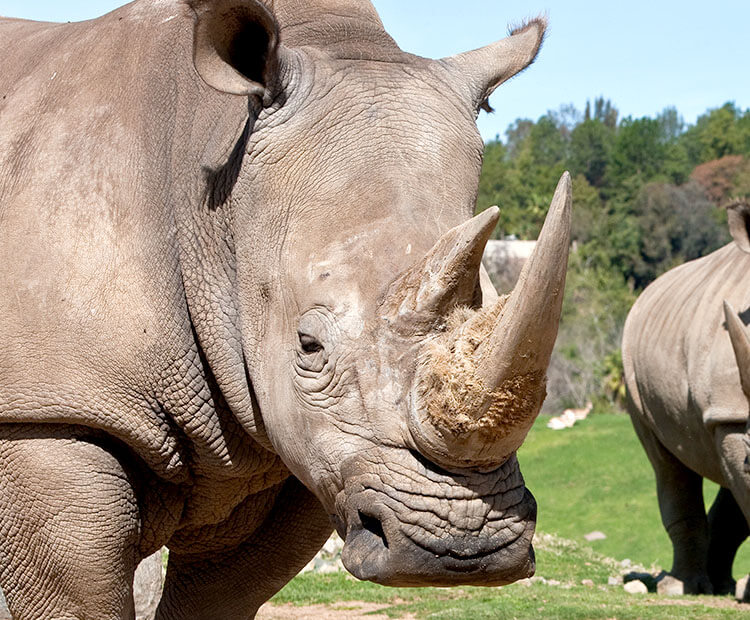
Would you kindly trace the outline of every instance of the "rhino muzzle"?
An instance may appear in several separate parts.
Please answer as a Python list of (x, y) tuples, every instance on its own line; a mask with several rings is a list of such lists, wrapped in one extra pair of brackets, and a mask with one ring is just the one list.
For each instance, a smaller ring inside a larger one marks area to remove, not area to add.
[(345, 567), (357, 578), (391, 586), (452, 585), (504, 585), (533, 575), (535, 568), (532, 540), (536, 517), (536, 502), (525, 486), (516, 460), (512, 458), (496, 471), (484, 474), (474, 472), (452, 473), (441, 471), (412, 451), (391, 449), (366, 461), (360, 456), (346, 461), (347, 482), (345, 490), (337, 497), (337, 527), (345, 542), (342, 558)]

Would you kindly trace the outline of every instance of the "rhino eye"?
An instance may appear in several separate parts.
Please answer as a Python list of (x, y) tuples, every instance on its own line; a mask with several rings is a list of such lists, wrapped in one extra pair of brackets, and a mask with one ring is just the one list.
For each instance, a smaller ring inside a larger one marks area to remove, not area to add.
[(322, 351), (324, 347), (317, 339), (310, 335), (299, 332), (298, 335), (301, 348), (304, 353), (309, 354), (314, 354)]

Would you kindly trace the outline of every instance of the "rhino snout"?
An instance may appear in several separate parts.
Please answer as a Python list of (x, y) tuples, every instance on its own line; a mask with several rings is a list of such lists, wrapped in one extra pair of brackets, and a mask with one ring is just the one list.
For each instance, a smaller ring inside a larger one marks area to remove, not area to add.
[(347, 485), (337, 499), (337, 526), (345, 542), (342, 559), (345, 566), (355, 577), (385, 585), (404, 586), (437, 585), (504, 585), (532, 575), (535, 569), (534, 552), (531, 544), (536, 520), (536, 502), (525, 487), (515, 457), (494, 472), (483, 474), (471, 473), (461, 474), (435, 471), (427, 468), (409, 450), (389, 450), (387, 461), (383, 456), (368, 462), (361, 457), (350, 460), (344, 467), (357, 471), (348, 477)]

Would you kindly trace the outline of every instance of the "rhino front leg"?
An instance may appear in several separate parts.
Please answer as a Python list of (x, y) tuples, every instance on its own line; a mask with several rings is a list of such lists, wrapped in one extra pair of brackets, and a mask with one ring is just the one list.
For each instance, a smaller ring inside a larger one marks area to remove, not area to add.
[(14, 620), (131, 620), (134, 616), (132, 588), (134, 572), (139, 559), (137, 551), (140, 534), (139, 512), (134, 491), (120, 462), (107, 450), (81, 437), (77, 438), (64, 429), (50, 427), (0, 426), (0, 579)]
[(231, 551), (191, 556), (170, 553), (164, 590), (156, 616), (156, 620), (248, 620), (254, 618), (259, 607), (277, 592), (307, 564), (327, 540), (333, 528), (327, 514), (313, 494), (294, 478), (290, 478), (284, 485), (263, 522), (243, 544)]
[[(717, 544), (720, 545), (717, 552), (719, 558), (723, 552), (723, 571), (729, 582), (733, 583), (731, 571), (731, 567), (737, 548), (750, 534), (750, 476), (746, 466), (746, 456), (747, 446), (745, 428), (739, 424), (727, 424), (716, 428), (714, 434), (717, 449), (726, 484), (729, 490), (734, 506), (727, 500), (727, 506), (722, 509), (722, 522), (717, 524)], [(750, 590), (743, 579), (745, 585), (742, 595), (738, 597), (750, 603)]]
[(709, 529), (708, 573), (712, 583), (715, 594), (734, 594), (736, 584), (732, 574), (732, 567), (738, 549), (750, 533), (746, 519), (730, 490), (725, 488), (721, 488), (708, 514)]
[(707, 563), (709, 543), (709, 533), (703, 498), (703, 478), (686, 467), (664, 447), (655, 435), (641, 420), (640, 415), (631, 415), (631, 420), (655, 472), (658, 499), (662, 522), (671, 540), (673, 547), (673, 564), (669, 574), (660, 580), (657, 587), (661, 594), (712, 594), (713, 588), (708, 573)]

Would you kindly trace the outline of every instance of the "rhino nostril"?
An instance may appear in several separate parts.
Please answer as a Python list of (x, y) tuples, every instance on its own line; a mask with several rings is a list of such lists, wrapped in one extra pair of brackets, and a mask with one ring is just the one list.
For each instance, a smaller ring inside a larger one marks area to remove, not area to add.
[(358, 515), (362, 525), (363, 529), (369, 532), (380, 539), (385, 548), (389, 548), (389, 544), (382, 525), (381, 521), (375, 517), (366, 514), (359, 510)]

